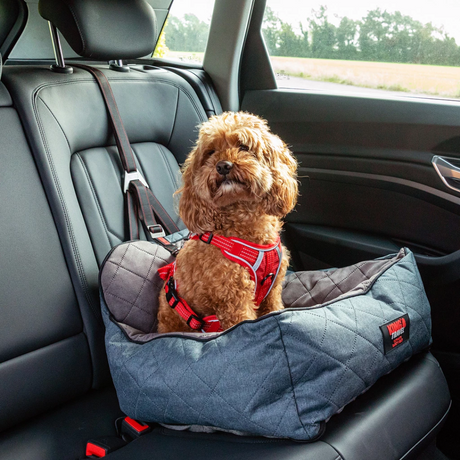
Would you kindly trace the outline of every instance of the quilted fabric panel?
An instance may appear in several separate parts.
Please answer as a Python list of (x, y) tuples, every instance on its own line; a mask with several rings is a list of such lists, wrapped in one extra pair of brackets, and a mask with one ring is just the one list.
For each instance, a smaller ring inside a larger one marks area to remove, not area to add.
[[(170, 424), (201, 425), (271, 437), (311, 440), (321, 433), (324, 422), (367, 389), (380, 377), (429, 345), (431, 336), (430, 309), (413, 256), (408, 250), (398, 256), (377, 261), (383, 271), (365, 276), (363, 287), (326, 304), (313, 307), (292, 308), (270, 314), (258, 320), (244, 322), (221, 334), (155, 335), (153, 340), (142, 344), (131, 342), (116, 323), (111, 320), (103, 302), (103, 315), (106, 326), (106, 346), (112, 373), (122, 410), (132, 417), (142, 420)], [(410, 318), (410, 339), (385, 354), (381, 327), (405, 314)], [(314, 274), (314, 279), (324, 279), (322, 272)], [(347, 274), (357, 271), (350, 267)], [(339, 279), (333, 279), (335, 284), (340, 284)]]
[(101, 273), (101, 285), (105, 298), (110, 304), (110, 310), (115, 319), (145, 333), (150, 333), (156, 331), (157, 325), (158, 295), (163, 283), (157, 272), (158, 268), (173, 261), (171, 254), (160, 246), (146, 241), (136, 241), (117, 246), (107, 260)]
[(188, 338), (169, 336), (140, 345), (127, 341), (125, 336), (115, 324), (109, 320), (106, 310), (104, 314), (107, 327), (107, 348), (112, 375), (116, 385), (122, 410), (136, 419), (171, 424), (186, 424), (210, 426), (273, 437), (292, 437), (300, 439), (311, 439), (317, 435), (320, 429), (319, 424), (302, 425), (299, 420), (286, 357), (280, 336), (278, 324), (275, 318), (260, 322), (246, 323), (244, 328), (235, 328), (231, 334), (222, 334), (211, 341), (199, 341)]
[[(309, 307), (329, 302), (337, 298), (351, 293), (357, 291), (363, 291), (369, 282), (388, 267), (394, 263), (394, 258), (386, 258), (379, 260), (363, 261), (348, 267), (331, 269), (322, 271), (299, 272), (293, 273), (287, 276), (283, 284), (283, 303), (286, 308), (299, 307)], [(405, 254), (403, 250), (396, 256), (396, 260), (402, 258)]]

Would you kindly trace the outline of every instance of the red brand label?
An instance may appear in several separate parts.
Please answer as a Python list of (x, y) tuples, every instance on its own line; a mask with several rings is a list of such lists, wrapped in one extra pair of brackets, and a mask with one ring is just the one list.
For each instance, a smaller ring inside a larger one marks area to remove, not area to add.
[(406, 313), (405, 315), (398, 318), (389, 323), (380, 326), (383, 335), (384, 349), (385, 354), (399, 346), (409, 340), (409, 335), (410, 321), (409, 317)]

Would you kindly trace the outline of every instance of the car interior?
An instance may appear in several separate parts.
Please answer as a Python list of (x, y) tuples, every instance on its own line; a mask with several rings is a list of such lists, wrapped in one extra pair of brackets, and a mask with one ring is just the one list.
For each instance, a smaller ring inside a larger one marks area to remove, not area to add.
[(99, 309), (98, 271), (110, 249), (128, 239), (123, 192), (124, 174), (103, 95), (92, 74), (77, 65), (88, 64), (102, 71), (109, 82), (134, 153), (138, 170), (179, 228), (184, 228), (177, 214), (174, 193), (180, 186), (180, 167), (197, 139), (197, 127), (212, 115), (241, 110), (260, 115), (289, 146), (299, 162), (299, 201), (295, 211), (287, 216), (283, 234), (295, 271), (342, 267), (409, 248), (415, 255), (432, 310), (432, 348), (406, 361), (328, 421), (322, 438), (309, 443), (226, 433), (198, 433), (174, 430), (152, 423), (152, 430), (106, 455), (110, 459), (387, 459), (459, 459), (460, 336), (456, 327), (460, 324), (460, 188), (456, 165), (460, 165), (460, 103), (454, 100), (405, 96), (385, 97), (278, 88), (261, 32), (265, 0), (216, 0), (203, 65), (151, 57), (172, 1), (163, 0), (0, 0), (0, 197), (0, 283), (2, 320), (0, 324), (0, 455), (1, 459), (66, 460), (86, 458), (87, 441), (118, 436), (117, 421), (123, 417), (112, 382), (104, 346), (104, 327)]

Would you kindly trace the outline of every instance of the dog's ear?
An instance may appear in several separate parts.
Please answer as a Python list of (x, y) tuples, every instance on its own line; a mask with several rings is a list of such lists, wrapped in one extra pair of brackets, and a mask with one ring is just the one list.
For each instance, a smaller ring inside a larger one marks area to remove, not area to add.
[(175, 194), (180, 194), (179, 205), (179, 214), (186, 227), (192, 232), (197, 233), (201, 233), (214, 230), (214, 220), (215, 218), (214, 211), (197, 195), (193, 180), (197, 173), (196, 169), (198, 164), (194, 157), (199, 154), (197, 146), (187, 158), (182, 169), (182, 186)]
[(279, 217), (283, 217), (291, 211), (296, 204), (298, 193), (297, 170), (297, 161), (282, 140), (276, 135), (269, 133), (269, 138), (266, 147), (273, 180), (273, 183), (269, 192), (264, 199), (265, 209), (267, 214)]

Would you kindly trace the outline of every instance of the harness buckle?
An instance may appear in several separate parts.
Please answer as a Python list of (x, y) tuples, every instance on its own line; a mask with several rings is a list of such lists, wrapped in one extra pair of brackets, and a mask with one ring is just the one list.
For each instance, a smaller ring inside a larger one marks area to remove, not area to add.
[(163, 228), (160, 224), (156, 224), (149, 227), (148, 228), (149, 231), (152, 238), (155, 239), (163, 237), (165, 237), (166, 234)]
[(124, 177), (124, 181), (123, 192), (126, 193), (129, 188), (131, 182), (137, 180), (139, 180), (145, 187), (149, 188), (149, 187), (146, 181), (142, 175), (138, 170), (137, 170), (130, 172), (126, 171)]
[(206, 240), (203, 239), (203, 235), (205, 234), (198, 235), (198, 238), (203, 242), (207, 244), (210, 244), (212, 240), (214, 235), (212, 234), (214, 233), (209, 233), (208, 239)]
[[(192, 328), (192, 329), (201, 330), (203, 329), (205, 325), (205, 321), (204, 321), (200, 318), (197, 316), (193, 314), (191, 314), (187, 320), (186, 322), (188, 326)], [(199, 323), (199, 327), (197, 328), (192, 327), (190, 324), (193, 318), (195, 320)]]
[[(180, 300), (177, 295), (177, 292), (175, 287), (175, 283), (173, 278), (172, 275), (167, 283), (168, 289), (166, 293), (166, 299), (168, 303), (172, 309), (175, 309), (178, 304)], [(171, 299), (175, 300), (174, 301), (171, 305)]]

